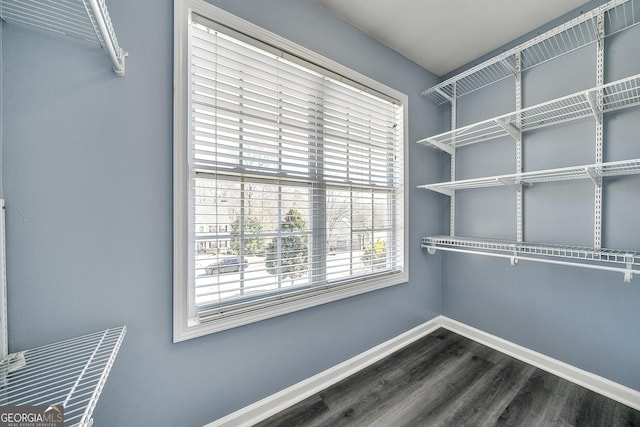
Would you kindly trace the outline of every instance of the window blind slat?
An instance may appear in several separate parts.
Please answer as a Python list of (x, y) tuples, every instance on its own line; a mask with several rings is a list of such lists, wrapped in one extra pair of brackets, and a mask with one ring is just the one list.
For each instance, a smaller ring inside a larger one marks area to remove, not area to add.
[(219, 109), (223, 110), (228, 114), (242, 104), (243, 108), (238, 117), (248, 116), (248, 117), (261, 115), (265, 117), (269, 117), (271, 121), (295, 130), (310, 132), (316, 132), (322, 129), (316, 122), (318, 119), (307, 110), (294, 110), (286, 102), (281, 100), (280, 105), (276, 107), (258, 104), (251, 106), (247, 106), (243, 105), (243, 97), (239, 95), (229, 95), (205, 94), (201, 92), (194, 92), (192, 96), (194, 107), (206, 111), (215, 111)]
[(207, 45), (195, 43), (193, 49), (194, 63), (203, 68), (213, 70), (222, 75), (240, 81), (252, 82), (259, 87), (275, 89), (279, 83), (283, 84), (299, 93), (313, 93), (323, 90), (322, 79), (308, 73), (303, 75), (298, 68), (288, 66), (282, 59), (275, 59), (267, 61), (262, 61), (255, 58), (240, 55), (235, 52), (222, 49), (217, 49), (214, 54), (207, 50)]
[(249, 43), (247, 37), (237, 40), (216, 28), (208, 28), (204, 19), (195, 19), (192, 25), (190, 59), (190, 163), (193, 212), (191, 240), (195, 253), (193, 297), (202, 321), (319, 294), (370, 279), (401, 272), (404, 267), (403, 224), (403, 172), (402, 109), (399, 103), (367, 93), (361, 88), (337, 81), (332, 73), (322, 74), (317, 66), (305, 67), (270, 48), (266, 51)]

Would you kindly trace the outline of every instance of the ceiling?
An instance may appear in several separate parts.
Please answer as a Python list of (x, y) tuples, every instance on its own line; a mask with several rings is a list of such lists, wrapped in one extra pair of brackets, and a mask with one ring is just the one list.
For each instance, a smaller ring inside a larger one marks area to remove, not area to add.
[(332, 13), (440, 77), (446, 74), (588, 2), (587, 0), (384, 0), (314, 0)]

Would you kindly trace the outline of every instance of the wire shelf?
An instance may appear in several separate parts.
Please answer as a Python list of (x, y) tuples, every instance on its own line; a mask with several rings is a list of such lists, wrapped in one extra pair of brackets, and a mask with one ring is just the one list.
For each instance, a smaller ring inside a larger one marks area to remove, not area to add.
[(512, 174), (477, 178), (455, 181), (422, 185), (417, 187), (434, 191), (451, 196), (456, 190), (460, 190), (504, 186), (529, 185), (537, 183), (560, 181), (567, 180), (590, 179), (599, 186), (599, 179), (605, 177), (640, 174), (640, 159), (626, 160), (596, 164), (575, 166)]
[(98, 45), (107, 51), (113, 63), (114, 72), (120, 76), (124, 76), (126, 52), (120, 47), (104, 0), (0, 0), (0, 17), (5, 20), (18, 22), (49, 31), (77, 38)]
[[(522, 132), (588, 117), (598, 118), (598, 113), (604, 113), (640, 105), (640, 73), (614, 82), (523, 109), (518, 112), (513, 112), (417, 141), (422, 144), (440, 149), (451, 154), (454, 149), (480, 142), (508, 136), (516, 137)], [(601, 95), (601, 102), (597, 101)]]
[(481, 239), (452, 236), (427, 236), (422, 238), (421, 247), (433, 254), (438, 250), (496, 257), (509, 259), (514, 267), (521, 260), (602, 270), (623, 273), (625, 283), (631, 283), (634, 274), (640, 274), (640, 253), (632, 251), (562, 245), (529, 243), (505, 240), (487, 239)]
[(634, 251), (607, 249), (599, 249), (587, 247), (549, 244), (526, 243), (507, 240), (487, 239), (477, 239), (465, 237), (447, 236), (427, 236), (422, 238), (422, 248), (433, 247), (437, 249), (443, 249), (447, 247), (501, 253), (512, 255), (530, 255), (581, 260), (619, 264), (640, 266), (640, 254)]
[[(64, 405), (65, 426), (89, 427), (92, 422), (91, 416), (126, 333), (126, 327), (122, 326), (29, 350), (11, 354), (0, 362), (0, 405)], [(23, 367), (14, 365), (14, 360), (20, 360)]]
[(597, 34), (598, 16), (603, 16), (604, 20), (605, 37), (611, 35), (640, 23), (640, 0), (613, 0), (605, 4), (589, 11), (555, 28), (490, 59), (443, 82), (426, 90), (422, 94), (436, 104), (442, 104), (451, 100), (455, 88), (456, 96), (460, 97), (506, 78), (514, 75), (515, 65), (515, 54), (521, 54), (521, 69), (526, 70), (592, 43), (598, 40)]

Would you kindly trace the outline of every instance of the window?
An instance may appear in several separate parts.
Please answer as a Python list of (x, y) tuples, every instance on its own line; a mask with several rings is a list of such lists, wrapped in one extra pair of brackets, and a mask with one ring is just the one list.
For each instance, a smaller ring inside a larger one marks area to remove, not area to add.
[(203, 1), (176, 1), (176, 44), (174, 144), (174, 341), (183, 340), (407, 281), (405, 222), (404, 115), (406, 96), (228, 14)]

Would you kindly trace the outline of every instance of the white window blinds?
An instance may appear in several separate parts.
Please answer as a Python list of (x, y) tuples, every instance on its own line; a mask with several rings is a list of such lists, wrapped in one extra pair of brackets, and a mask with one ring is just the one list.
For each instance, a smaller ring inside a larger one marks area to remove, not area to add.
[(389, 283), (404, 273), (403, 109), (399, 102), (290, 54), (221, 26), (194, 14), (189, 29), (189, 118), (188, 153), (190, 177), (189, 188), (189, 247), (191, 264), (189, 282), (189, 319), (195, 324), (231, 318), (277, 306), (298, 305), (301, 301), (366, 285)]

